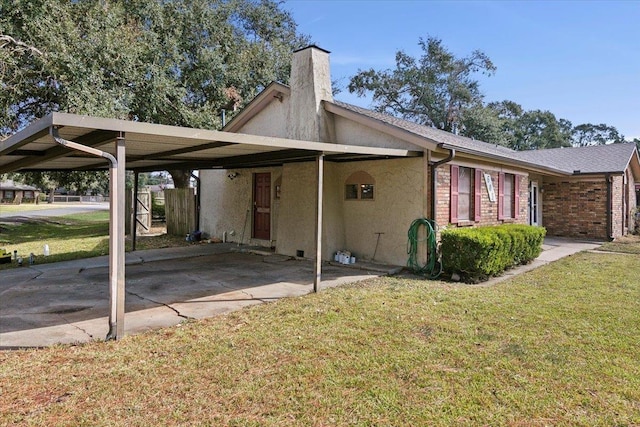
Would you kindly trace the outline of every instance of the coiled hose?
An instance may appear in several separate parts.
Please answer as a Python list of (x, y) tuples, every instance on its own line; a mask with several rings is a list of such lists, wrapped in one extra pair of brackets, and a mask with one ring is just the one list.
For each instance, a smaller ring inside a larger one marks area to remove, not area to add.
[[(407, 266), (416, 274), (427, 276), (431, 279), (439, 277), (442, 272), (442, 266), (438, 259), (438, 248), (436, 231), (437, 227), (435, 221), (424, 218), (418, 218), (411, 223), (408, 232), (408, 237), (407, 252), (409, 256)], [(419, 248), (424, 244), (424, 250), (426, 254), (426, 262), (422, 265), (418, 259)], [(420, 239), (421, 227), (425, 228), (423, 235), (425, 236)]]

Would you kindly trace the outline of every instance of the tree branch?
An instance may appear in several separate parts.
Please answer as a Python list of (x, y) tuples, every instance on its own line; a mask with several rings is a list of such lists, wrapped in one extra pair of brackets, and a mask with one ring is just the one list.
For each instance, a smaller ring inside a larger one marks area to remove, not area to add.
[(29, 51), (35, 54), (42, 55), (43, 53), (38, 49), (32, 46), (30, 46), (23, 42), (18, 40), (16, 40), (12, 37), (8, 35), (0, 34), (0, 48), (4, 48), (9, 45), (13, 45), (15, 50), (22, 51)]

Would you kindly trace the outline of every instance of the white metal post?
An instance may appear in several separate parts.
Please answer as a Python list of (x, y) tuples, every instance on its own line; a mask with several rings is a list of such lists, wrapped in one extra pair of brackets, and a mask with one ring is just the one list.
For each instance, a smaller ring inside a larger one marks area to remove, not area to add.
[(117, 289), (116, 314), (116, 339), (120, 339), (124, 337), (125, 295), (125, 200), (126, 194), (125, 190), (126, 168), (125, 140), (124, 133), (120, 133), (116, 142), (116, 155), (118, 165), (116, 175), (117, 196), (116, 201), (116, 215), (113, 219), (117, 231), (116, 236), (117, 247), (116, 250), (117, 257), (116, 280)]
[(124, 242), (125, 226), (124, 222), (125, 192), (125, 175), (126, 167), (124, 134), (120, 133), (116, 140), (116, 153), (117, 163), (110, 168), (110, 218), (109, 267), (110, 301), (109, 330), (106, 339), (121, 339), (124, 335), (125, 274), (124, 255), (125, 249)]
[(317, 171), (318, 175), (317, 188), (316, 237), (316, 251), (315, 274), (313, 291), (318, 293), (318, 289), (321, 282), (322, 245), (323, 211), (323, 181), (324, 159), (324, 154), (320, 154), (317, 158)]

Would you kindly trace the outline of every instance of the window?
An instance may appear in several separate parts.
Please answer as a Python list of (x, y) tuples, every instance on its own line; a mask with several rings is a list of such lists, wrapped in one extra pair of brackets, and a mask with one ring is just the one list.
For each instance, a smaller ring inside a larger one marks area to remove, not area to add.
[(372, 177), (367, 173), (363, 171), (358, 171), (349, 176), (345, 183), (345, 200), (374, 200), (374, 189), (375, 183)]
[(450, 211), (450, 223), (456, 223), (463, 221), (479, 221), (481, 217), (481, 194), (482, 172), (480, 169), (476, 169), (454, 165), (451, 165), (451, 188)]
[(34, 197), (34, 192), (30, 190), (25, 190), (24, 193), (24, 199), (33, 199)]
[(13, 200), (14, 198), (14, 191), (12, 190), (4, 190), (4, 197), (2, 198), (9, 200), (9, 199)]
[(514, 219), (518, 218), (519, 198), (519, 177), (513, 174), (505, 173), (500, 173), (499, 176), (498, 203), (498, 220), (510, 219)]
[(458, 190), (458, 220), (468, 220), (472, 219), (470, 215), (472, 203), (472, 180), (471, 176), (472, 172), (472, 168), (463, 167), (459, 167)]

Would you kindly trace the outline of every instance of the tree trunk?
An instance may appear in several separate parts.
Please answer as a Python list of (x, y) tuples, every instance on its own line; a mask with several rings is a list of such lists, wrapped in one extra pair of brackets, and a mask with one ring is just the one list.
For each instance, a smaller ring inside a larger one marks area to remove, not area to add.
[(168, 170), (169, 174), (171, 174), (175, 188), (190, 188), (191, 170)]

